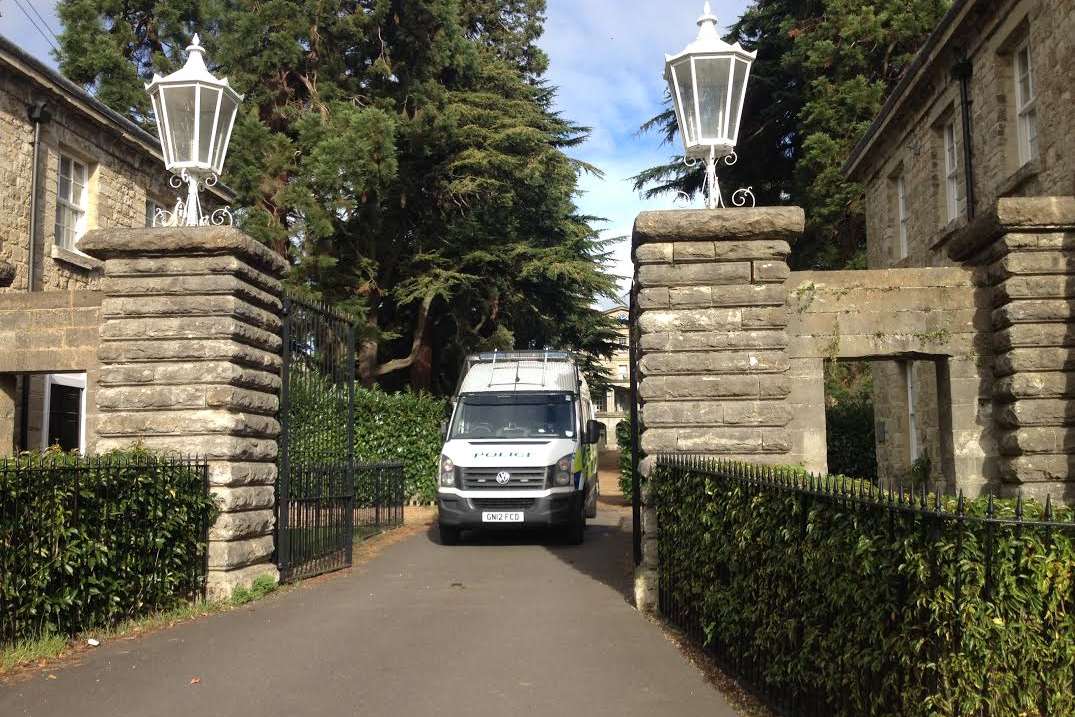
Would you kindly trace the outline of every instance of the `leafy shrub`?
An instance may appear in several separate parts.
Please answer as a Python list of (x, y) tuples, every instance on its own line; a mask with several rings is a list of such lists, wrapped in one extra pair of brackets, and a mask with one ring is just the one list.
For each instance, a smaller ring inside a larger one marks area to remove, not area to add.
[[(360, 462), (402, 462), (404, 466), (404, 497), (428, 503), (436, 498), (436, 471), (442, 443), (440, 425), (447, 412), (448, 400), (423, 393), (410, 392), (387, 393), (378, 388), (357, 388), (355, 394), (354, 427), (355, 458)], [(289, 397), (289, 437), (292, 461), (315, 460), (320, 457), (339, 461), (345, 454), (346, 437), (347, 395), (327, 379), (314, 374), (292, 384)]]
[(206, 550), (205, 531), (217, 510), (205, 484), (204, 464), (160, 457), (139, 449), (89, 458), (56, 452), (23, 455), (15, 459), (0, 459), (0, 644), (52, 634), (70, 635), (89, 628), (105, 626), (152, 611), (163, 610), (200, 595), (203, 586)]
[[(663, 458), (655, 474), (653, 489), (658, 517), (662, 601), (668, 617), (703, 634), (709, 646), (775, 694), (795, 695), (801, 704), (823, 703), (820, 713), (844, 715), (1075, 715), (1075, 695), (1071, 688), (1075, 656), (1075, 530), (1072, 509), (1057, 510), (1051, 527), (1018, 525), (1015, 501), (995, 500), (996, 522), (986, 523), (987, 500), (967, 501), (963, 519), (957, 515), (957, 499), (925, 497), (926, 508), (914, 513), (903, 499), (892, 496), (894, 507), (869, 499), (880, 494), (869, 482), (830, 478), (824, 485), (790, 472), (766, 473), (741, 465), (700, 463), (677, 467)], [(1030, 501), (1021, 505), (1024, 521), (1042, 519), (1043, 507)], [(813, 495), (796, 490), (806, 484)]]
[(396, 461), (404, 463), (404, 494), (408, 499), (430, 502), (436, 498), (436, 474), (442, 443), (440, 425), (448, 409), (448, 400), (427, 394), (410, 392), (387, 393), (379, 389), (359, 389), (356, 396), (355, 425), (355, 450), (358, 460), (365, 462)]
[(872, 482), (876, 482), (877, 474), (872, 372), (868, 362), (830, 362), (825, 366), (827, 460), (829, 472), (834, 474), (853, 475)]

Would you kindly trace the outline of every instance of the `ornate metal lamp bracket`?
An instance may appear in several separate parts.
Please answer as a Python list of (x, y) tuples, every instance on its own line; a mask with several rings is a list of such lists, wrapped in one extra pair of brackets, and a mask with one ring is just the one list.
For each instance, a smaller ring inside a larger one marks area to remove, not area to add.
[[(711, 147), (709, 155), (705, 160), (705, 176), (702, 189), (706, 199), (706, 207), (710, 209), (727, 208), (719, 183), (717, 172), (717, 165), (721, 162), (728, 166), (734, 165), (737, 161), (737, 155), (734, 150), (720, 158), (717, 157), (715, 147)], [(735, 190), (730, 196), (731, 207), (756, 207), (756, 199), (751, 186), (747, 186)], [(684, 156), (683, 163), (690, 168), (697, 167), (702, 160)], [(677, 195), (676, 201), (684, 205), (690, 201), (690, 197), (686, 192), (680, 191)]]
[(193, 174), (184, 169), (177, 175), (173, 174), (169, 180), (169, 185), (176, 190), (187, 184), (187, 196), (186, 201), (178, 197), (172, 210), (157, 207), (153, 217), (153, 226), (158, 227), (191, 226), (220, 226), (233, 224), (233, 216), (228, 206), (218, 208), (208, 214), (203, 213), (198, 191), (217, 184), (218, 178), (214, 172), (206, 175)]

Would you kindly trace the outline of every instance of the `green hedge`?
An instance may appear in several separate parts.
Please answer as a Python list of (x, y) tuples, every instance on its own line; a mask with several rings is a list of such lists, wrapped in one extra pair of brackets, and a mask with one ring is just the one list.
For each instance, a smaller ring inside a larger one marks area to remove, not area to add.
[(362, 389), (357, 392), (355, 416), (355, 449), (357, 458), (363, 462), (394, 461), (404, 462), (405, 475), (404, 494), (408, 499), (431, 503), (436, 497), (436, 471), (442, 445), (440, 425), (446, 414), (448, 403), (446, 399), (409, 391), (390, 394), (378, 389)]
[[(928, 497), (926, 512), (872, 505), (860, 495), (877, 495), (867, 482), (845, 481), (819, 489), (828, 495), (805, 496), (792, 487), (812, 480), (785, 470), (773, 478), (754, 469), (727, 465), (715, 473), (713, 463), (675, 468), (663, 457), (655, 474), (653, 491), (658, 517), (662, 601), (672, 620), (700, 630), (710, 647), (733, 665), (740, 665), (771, 693), (817, 697), (832, 706), (826, 713), (845, 715), (973, 715), (1060, 715), (1075, 715), (1075, 528), (1072, 509), (1057, 510), (1053, 521), (1068, 523), (1051, 529), (992, 524), (956, 516), (957, 500), (945, 498), (931, 518), (935, 496)], [(997, 518), (1015, 519), (1016, 503), (999, 499), (995, 504)], [(967, 516), (984, 516), (988, 502), (977, 500), (966, 503)], [(1042, 518), (1041, 505), (1023, 503), (1024, 521)], [(992, 550), (992, 594), (985, 591), (986, 550)]]
[(632, 462), (631, 446), (630, 419), (619, 421), (616, 425), (615, 431), (617, 444), (619, 451), (619, 488), (625, 500), (629, 501), (633, 499)]
[[(432, 502), (436, 494), (436, 470), (442, 444), (439, 424), (446, 416), (448, 400), (423, 393), (410, 392), (387, 393), (378, 388), (358, 388), (355, 397), (354, 441), (356, 460), (363, 462), (403, 462), (405, 467), (404, 495), (409, 500)], [(343, 456), (346, 442), (347, 399), (345, 393), (335, 389), (327, 379), (313, 374), (291, 384), (289, 399), (289, 429), (292, 461), (301, 460), (303, 456)]]
[(162, 610), (199, 596), (204, 585), (205, 531), (217, 511), (205, 483), (204, 464), (155, 456), (139, 449), (88, 458), (63, 453), (26, 454), (15, 459), (0, 459), (0, 644), (52, 634), (70, 635), (89, 628), (104, 626), (151, 611)]

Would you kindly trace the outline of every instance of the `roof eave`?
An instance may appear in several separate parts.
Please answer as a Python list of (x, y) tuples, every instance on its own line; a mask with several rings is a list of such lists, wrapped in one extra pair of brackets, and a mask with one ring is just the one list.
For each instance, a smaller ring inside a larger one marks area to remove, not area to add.
[(841, 167), (841, 172), (848, 178), (853, 180), (859, 177), (865, 159), (872, 153), (881, 132), (921, 79), (923, 73), (932, 63), (945, 38), (961, 23), (967, 12), (979, 0), (955, 0), (952, 6), (927, 38), (890, 93), (864, 134), (853, 147), (847, 159)]

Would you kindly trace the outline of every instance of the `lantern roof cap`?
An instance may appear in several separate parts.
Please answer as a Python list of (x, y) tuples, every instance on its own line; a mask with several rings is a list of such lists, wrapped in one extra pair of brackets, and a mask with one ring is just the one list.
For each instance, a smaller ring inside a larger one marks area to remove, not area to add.
[(195, 82), (223, 87), (234, 95), (240, 102), (244, 95), (239, 95), (230, 85), (227, 78), (217, 78), (209, 72), (204, 59), (205, 50), (200, 41), (199, 35), (195, 33), (190, 45), (186, 47), (187, 56), (185, 64), (177, 70), (163, 77), (155, 72), (150, 83), (144, 85), (147, 90), (159, 83), (191, 83)]
[(667, 64), (687, 55), (736, 54), (752, 61), (756, 58), (756, 52), (748, 52), (739, 43), (729, 44), (720, 37), (717, 26), (718, 18), (712, 13), (711, 4), (706, 0), (703, 10), (703, 14), (696, 20), (700, 30), (695, 40), (689, 44), (679, 53), (665, 56)]

